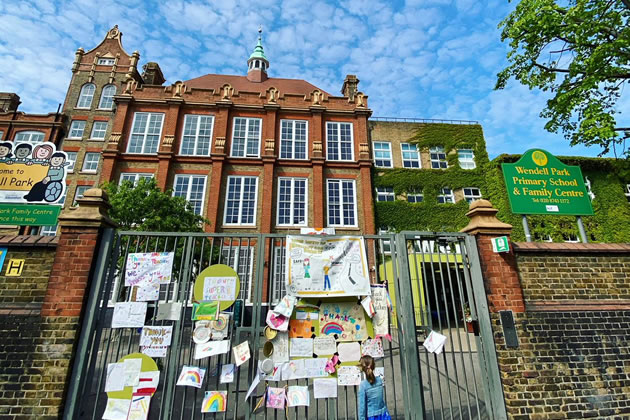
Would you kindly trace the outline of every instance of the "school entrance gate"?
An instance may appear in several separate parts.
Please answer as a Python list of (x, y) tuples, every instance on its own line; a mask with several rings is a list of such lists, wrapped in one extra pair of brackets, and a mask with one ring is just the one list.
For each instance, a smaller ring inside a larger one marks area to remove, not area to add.
[[(285, 294), (285, 234), (228, 234), (117, 232), (111, 229), (104, 232), (93, 277), (65, 406), (64, 419), (101, 419), (107, 403), (107, 395), (104, 390), (108, 365), (131, 353), (139, 352), (140, 328), (111, 328), (114, 302), (131, 301), (130, 287), (125, 287), (124, 271), (127, 254), (138, 252), (174, 252), (173, 280), (160, 288), (160, 300), (149, 303), (145, 325), (173, 325), (173, 338), (165, 358), (155, 358), (160, 374), (158, 389), (151, 399), (148, 419), (235, 419), (262, 418), (353, 419), (357, 417), (357, 387), (338, 387), (338, 398), (314, 399), (311, 379), (271, 382), (269, 386), (310, 385), (310, 406), (279, 410), (262, 408), (254, 412), (254, 407), (264, 393), (264, 381), (247, 401), (245, 396), (257, 371), (258, 361), (262, 359), (263, 333), (267, 311)], [(387, 405), (393, 419), (507, 419), (475, 237), (454, 233), (403, 232), (364, 236), (372, 283), (386, 283), (393, 305), (390, 320), (391, 341), (383, 340), (385, 357), (377, 360), (376, 366), (383, 368)], [(193, 323), (191, 319), (193, 281), (202, 270), (212, 264), (225, 264), (234, 268), (240, 278), (240, 289), (228, 329), (232, 347), (248, 340), (252, 353), (251, 359), (239, 368), (232, 383), (220, 384), (221, 365), (233, 362), (233, 352), (194, 360)], [(201, 389), (175, 385), (183, 365), (206, 368), (206, 375)], [(228, 391), (226, 412), (202, 414), (201, 407), (205, 391)], [(183, 307), (178, 321), (157, 321), (157, 307), (164, 302), (181, 302)], [(441, 354), (428, 353), (422, 344), (432, 329), (448, 337)]]

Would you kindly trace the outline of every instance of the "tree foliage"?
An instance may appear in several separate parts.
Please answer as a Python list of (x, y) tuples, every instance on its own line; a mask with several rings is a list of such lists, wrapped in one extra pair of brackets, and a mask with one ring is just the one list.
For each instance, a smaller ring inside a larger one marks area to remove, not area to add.
[(509, 65), (498, 74), (496, 89), (503, 89), (512, 77), (531, 89), (535, 88), (551, 92), (554, 96), (549, 100), (540, 115), (548, 120), (544, 128), (551, 132), (562, 131), (572, 145), (583, 144), (600, 146), (603, 154), (613, 151), (629, 155), (624, 141), (630, 137), (630, 127), (619, 127), (615, 115), (620, 111), (617, 104), (622, 95), (630, 80), (630, 0), (571, 0), (559, 2), (555, 0), (521, 0), (514, 11), (498, 25), (502, 30), (502, 41), (509, 40), (510, 50), (507, 56)]
[(171, 191), (162, 192), (154, 179), (147, 179), (141, 178), (135, 187), (131, 182), (125, 181), (120, 185), (113, 183), (107, 183), (102, 187), (108, 194), (112, 208), (109, 213), (110, 217), (124, 230), (154, 231), (161, 232), (201, 232), (203, 223), (209, 223), (206, 219), (194, 213), (190, 204), (182, 197), (173, 197)]

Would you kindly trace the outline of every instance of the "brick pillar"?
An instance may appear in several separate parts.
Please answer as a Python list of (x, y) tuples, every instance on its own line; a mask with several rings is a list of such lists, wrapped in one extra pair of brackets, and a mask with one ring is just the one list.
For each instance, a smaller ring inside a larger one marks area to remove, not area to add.
[(85, 192), (84, 197), (78, 200), (79, 208), (65, 210), (59, 218), (61, 232), (41, 311), (43, 346), (49, 350), (43, 350), (42, 362), (49, 386), (51, 398), (44, 400), (50, 407), (48, 414), (62, 415), (63, 403), (69, 384), (69, 378), (75, 347), (78, 341), (83, 307), (87, 299), (93, 267), (99, 252), (100, 234), (105, 227), (113, 227), (114, 223), (108, 218), (107, 211), (110, 206), (105, 191), (94, 188)]
[(502, 310), (511, 310), (516, 313), (523, 313), (525, 309), (522, 289), (519, 279), (514, 251), (512, 245), (509, 252), (495, 253), (492, 247), (492, 238), (503, 236), (507, 236), (511, 245), (510, 236), (513, 226), (502, 222), (496, 218), (497, 211), (488, 200), (476, 200), (470, 206), (470, 210), (466, 215), (470, 218), (470, 222), (461, 232), (472, 234), (476, 239), (489, 307), (490, 313), (497, 313)]

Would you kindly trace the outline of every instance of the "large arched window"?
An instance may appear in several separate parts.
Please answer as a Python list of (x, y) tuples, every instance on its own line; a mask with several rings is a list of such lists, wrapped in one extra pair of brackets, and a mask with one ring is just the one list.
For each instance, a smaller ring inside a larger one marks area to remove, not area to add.
[(44, 141), (44, 133), (39, 131), (22, 131), (16, 133), (14, 139), (14, 143), (23, 142), (36, 143)]
[(90, 83), (83, 85), (79, 97), (77, 104), (77, 108), (90, 108), (95, 91), (95, 85)]
[(113, 98), (116, 93), (116, 87), (113, 85), (107, 85), (103, 87), (99, 104), (99, 109), (112, 109), (113, 105)]

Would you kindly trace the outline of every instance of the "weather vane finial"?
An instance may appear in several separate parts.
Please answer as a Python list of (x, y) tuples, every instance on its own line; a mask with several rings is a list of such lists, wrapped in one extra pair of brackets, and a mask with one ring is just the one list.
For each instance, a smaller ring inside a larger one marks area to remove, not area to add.
[(261, 37), (263, 29), (262, 25), (259, 25), (258, 31), (259, 35), (259, 39), (261, 39)]

